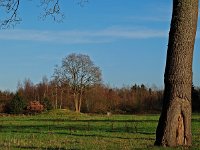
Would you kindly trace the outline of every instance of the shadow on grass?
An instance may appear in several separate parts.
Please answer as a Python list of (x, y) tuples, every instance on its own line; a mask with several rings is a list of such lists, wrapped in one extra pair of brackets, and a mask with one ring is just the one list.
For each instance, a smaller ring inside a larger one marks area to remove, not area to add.
[[(130, 140), (149, 140), (153, 141), (155, 140), (154, 138), (150, 138), (142, 137), (141, 138), (137, 137), (131, 137), (117, 136), (113, 136), (110, 134), (104, 135), (96, 133), (97, 134), (91, 133), (82, 133), (82, 134), (74, 132), (72, 133), (62, 132), (64, 133), (54, 132), (50, 132), (46, 133), (41, 133), (43, 134), (47, 134), (51, 135), (56, 134), (60, 134), (61, 136), (61, 134), (66, 136), (67, 134), (67, 136), (80, 137), (89, 137), (102, 138), (100, 139), (104, 138), (113, 139)], [(39, 132), (32, 132), (32, 134), (42, 134)], [(31, 134), (28, 132), (23, 131), (25, 132), (21, 132), (19, 133), (24, 133), (26, 134), (28, 133)], [(140, 134), (145, 134), (143, 133), (137, 133)]]
[(111, 122), (118, 123), (125, 123), (123, 122), (130, 123), (137, 123), (141, 122), (142, 123), (146, 122), (151, 123), (156, 123), (159, 121), (157, 120), (124, 120), (110, 119), (110, 118), (98, 120), (96, 119), (85, 120), (75, 119), (58, 119), (60, 118), (56, 119), (52, 118), (53, 119), (29, 119), (29, 121), (42, 121), (47, 122), (45, 121), (52, 122), (73, 122), (71, 123), (75, 122), (73, 123), (80, 122), (88, 122), (103, 123)]
[(125, 124), (127, 123), (121, 124), (122, 125), (112, 123), (108, 124), (96, 124), (88, 122), (87, 123), (81, 124), (81, 123), (73, 125), (74, 124), (65, 124), (67, 125), (59, 124), (41, 125), (1, 125), (0, 128), (0, 132), (15, 132), (24, 133), (22, 132), (29, 133), (38, 133), (53, 132), (59, 134), (66, 134), (66, 132), (67, 130), (67, 133), (71, 133), (79, 131), (84, 132), (88, 131), (93, 132), (118, 133), (132, 133), (148, 135), (154, 135), (155, 133), (153, 132), (145, 131), (145, 129), (141, 127), (137, 127), (137, 125), (133, 124)]
[(192, 122), (200, 122), (200, 118), (194, 118), (196, 119), (192, 119)]
[(33, 149), (32, 150), (38, 149), (43, 150), (80, 150), (76, 148), (72, 148), (58, 147), (60, 148), (49, 147), (43, 148), (45, 147), (41, 147), (27, 146), (17, 146), (14, 148), (23, 149), (31, 149), (29, 150)]
[[(136, 132), (135, 127), (119, 126), (121, 127), (114, 127), (110, 125), (100, 126), (92, 126), (89, 124), (77, 124), (75, 125), (19, 125), (5, 126), (1, 126), (0, 131), (2, 133), (7, 133), (5, 132), (12, 133), (23, 133), (28, 135), (35, 134), (57, 135), (63, 135), (79, 137), (95, 137), (100, 138), (119, 139), (127, 139), (154, 140), (153, 138), (147, 138), (139, 135), (155, 135), (155, 133), (142, 131), (138, 130)], [(131, 136), (127, 137), (122, 134), (124, 133), (136, 134), (140, 136)], [(120, 133), (116, 135), (115, 134), (115, 133)]]

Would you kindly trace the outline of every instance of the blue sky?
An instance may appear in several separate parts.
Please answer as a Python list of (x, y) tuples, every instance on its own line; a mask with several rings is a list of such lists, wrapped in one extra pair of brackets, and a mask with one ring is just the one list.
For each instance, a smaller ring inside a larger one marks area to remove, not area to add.
[[(0, 30), (0, 43), (1, 47), (0, 64), (1, 71), (0, 78), (0, 89), (15, 91), (18, 81), (23, 82), (25, 78), (30, 78), (35, 84), (41, 81), (45, 75), (50, 79), (53, 73), (55, 64), (61, 65), (61, 59), (71, 53), (79, 53), (88, 54), (97, 66), (101, 67), (104, 83), (114, 87), (120, 87), (126, 85), (140, 84), (143, 83), (149, 86), (155, 85), (161, 89), (163, 86), (163, 76), (164, 72), (169, 29), (170, 25), (172, 2), (165, 0), (161, 1), (155, 0), (125, 0), (90, 0), (83, 8), (77, 4), (77, 0), (63, 0), (61, 4), (61, 8), (65, 14), (65, 18), (62, 23), (57, 23), (48, 18), (43, 22), (40, 18), (42, 9), (38, 7), (38, 1), (22, 1), (20, 8), (20, 14), (23, 21), (13, 29), (5, 30)], [(194, 84), (200, 87), (200, 50), (199, 36), (196, 40), (193, 73), (194, 71)]]

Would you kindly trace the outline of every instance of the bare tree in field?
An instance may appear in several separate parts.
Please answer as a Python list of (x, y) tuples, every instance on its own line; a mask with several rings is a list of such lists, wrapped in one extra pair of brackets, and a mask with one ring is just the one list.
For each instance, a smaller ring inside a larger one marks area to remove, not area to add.
[(169, 35), (169, 39), (166, 65), (164, 83), (165, 81), (164, 101), (161, 115), (159, 121), (156, 133), (156, 140), (155, 145), (170, 146), (176, 146), (180, 145), (185, 146), (191, 146), (192, 142), (191, 123), (191, 100), (192, 78), (192, 70), (193, 52), (195, 40), (197, 24), (198, 14), (198, 0), (173, 0), (173, 11), (171, 23), (171, 27)]
[(97, 84), (101, 82), (101, 72), (99, 68), (100, 67), (96, 67), (88, 55), (78, 54), (74, 54), (74, 53), (69, 55), (62, 60), (62, 65), (61, 69), (56, 69), (57, 71), (60, 70), (59, 74), (58, 72), (55, 74), (59, 75), (59, 80), (63, 83), (61, 84), (67, 83), (70, 87), (70, 88), (73, 93), (73, 97), (75, 109), (76, 112), (80, 112), (84, 93), (87, 88), (95, 84)]

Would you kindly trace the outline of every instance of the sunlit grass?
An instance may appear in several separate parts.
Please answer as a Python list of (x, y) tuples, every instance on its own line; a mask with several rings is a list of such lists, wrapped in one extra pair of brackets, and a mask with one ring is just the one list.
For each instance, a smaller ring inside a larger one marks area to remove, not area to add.
[[(86, 149), (84, 150), (93, 149), (98, 149), (102, 150), (107, 149), (119, 150), (123, 149), (127, 150), (134, 149), (161, 149), (153, 146), (155, 138), (155, 132), (159, 116), (160, 115), (113, 115), (109, 117), (106, 115), (97, 115), (79, 114), (75, 113), (65, 110), (57, 110), (46, 113), (40, 115), (32, 116), (5, 116), (0, 118), (0, 146), (4, 149), (59, 149), (63, 150), (67, 149)], [(200, 115), (196, 114), (193, 117), (192, 125), (193, 139), (193, 145), (192, 149), (196, 149), (200, 148)]]

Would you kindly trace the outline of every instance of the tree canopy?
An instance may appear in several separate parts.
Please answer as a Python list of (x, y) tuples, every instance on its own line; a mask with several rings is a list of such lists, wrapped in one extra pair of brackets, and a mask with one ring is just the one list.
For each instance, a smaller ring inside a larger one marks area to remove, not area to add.
[(95, 84), (99, 84), (101, 81), (101, 71), (99, 67), (95, 66), (88, 55), (80, 54), (76, 54), (74, 53), (69, 55), (62, 60), (62, 66), (59, 68), (58, 66), (55, 70), (54, 75), (55, 80), (62, 83), (67, 84), (68, 84), (73, 92), (74, 96), (74, 100), (75, 106), (76, 111), (80, 112), (82, 100), (82, 96), (86, 89)]

